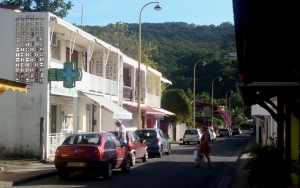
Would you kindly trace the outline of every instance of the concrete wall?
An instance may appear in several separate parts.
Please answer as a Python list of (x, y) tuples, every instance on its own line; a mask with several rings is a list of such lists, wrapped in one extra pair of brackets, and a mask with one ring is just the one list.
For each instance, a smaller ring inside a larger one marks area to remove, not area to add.
[[(49, 94), (49, 87), (47, 79), (45, 79), (43, 83), (33, 83), (28, 86), (28, 94), (10, 91), (5, 91), (0, 97), (0, 154), (7, 154), (32, 155), (37, 156), (39, 155), (40, 133), (40, 118), (43, 117), (45, 121), (44, 123), (45, 127), (45, 134), (47, 134), (47, 130), (46, 128), (48, 124), (49, 114), (49, 106), (47, 101)], [(15, 18), (21, 15), (10, 10), (0, 9), (1, 24), (2, 26), (0, 30), (0, 63), (1, 61), (0, 77), (5, 79), (14, 80), (15, 70)], [(47, 25), (48, 14), (28, 13), (24, 15), (41, 17), (41, 15), (45, 16), (45, 20), (44, 24)], [(48, 64), (47, 55), (44, 56), (44, 78), (48, 76), (47, 70)], [(45, 28), (44, 40), (48, 41), (48, 34)], [(44, 49), (46, 55), (49, 51), (49, 47), (45, 45)]]
[(187, 128), (186, 124), (185, 123), (179, 124), (178, 124), (174, 127), (172, 124), (164, 122), (161, 122), (160, 125), (160, 129), (164, 131), (167, 134), (165, 135), (169, 135), (171, 140), (178, 141), (182, 138), (184, 133)]

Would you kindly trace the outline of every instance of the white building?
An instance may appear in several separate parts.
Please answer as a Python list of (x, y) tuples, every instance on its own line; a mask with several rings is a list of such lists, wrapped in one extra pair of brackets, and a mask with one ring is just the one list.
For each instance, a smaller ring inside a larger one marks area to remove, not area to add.
[[(261, 143), (264, 145), (269, 144), (269, 141), (271, 141), (267, 138), (271, 137), (275, 139), (277, 138), (277, 123), (272, 117), (269, 112), (257, 104), (251, 106), (251, 114), (254, 118), (256, 127), (256, 135), (255, 140), (256, 138), (256, 143)], [(274, 98), (270, 99), (276, 106), (277, 104), (277, 97), (272, 97)], [(257, 118), (256, 116), (262, 116), (265, 118), (263, 119)], [(269, 106), (272, 110), (276, 110), (271, 106), (269, 104)]]
[[(1, 24), (0, 35), (1, 47), (0, 56), (1, 62), (0, 77), (22, 83), (28, 84), (28, 94), (15, 92), (11, 93), (5, 92), (0, 96), (0, 153), (13, 153), (40, 156), (47, 158), (54, 155), (56, 148), (62, 141), (68, 133), (84, 132), (115, 131), (114, 119), (119, 118), (130, 129), (136, 129), (136, 110), (123, 109), (123, 102), (132, 107), (136, 106), (136, 99), (135, 95), (137, 67), (138, 63), (125, 55), (116, 48), (87, 33), (71, 24), (48, 12), (21, 12), (14, 7), (0, 5)], [(171, 82), (161, 78), (161, 74), (147, 66), (141, 65), (143, 94), (140, 105), (153, 111), (147, 118), (147, 113), (143, 113), (143, 120), (148, 122), (148, 118), (152, 118), (153, 126), (159, 124), (154, 118), (154, 114), (164, 115), (173, 113), (160, 109), (161, 79), (166, 83)], [(70, 61), (75, 62), (77, 68), (82, 69), (82, 81), (75, 81), (75, 88), (65, 88), (62, 81), (48, 81), (51, 77), (50, 71), (54, 69), (64, 69), (64, 63)], [(152, 87), (148, 80), (154, 80)], [(155, 106), (158, 110), (152, 110)], [(125, 81), (129, 78), (130, 82)], [(40, 133), (44, 130), (44, 134)]]

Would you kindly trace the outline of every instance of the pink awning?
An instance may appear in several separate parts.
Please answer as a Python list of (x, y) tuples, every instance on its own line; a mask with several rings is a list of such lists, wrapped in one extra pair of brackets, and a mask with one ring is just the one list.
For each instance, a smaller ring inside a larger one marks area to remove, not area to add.
[[(141, 111), (142, 112), (146, 114), (157, 115), (165, 115), (165, 113), (158, 111), (155, 110), (151, 108), (147, 107), (140, 107)], [(137, 110), (137, 106), (129, 105), (128, 104), (124, 104), (123, 106), (128, 109), (135, 110)]]

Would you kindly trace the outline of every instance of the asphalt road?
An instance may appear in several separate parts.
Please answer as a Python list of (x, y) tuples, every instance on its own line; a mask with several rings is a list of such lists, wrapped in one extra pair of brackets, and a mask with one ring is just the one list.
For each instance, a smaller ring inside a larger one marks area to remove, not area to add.
[[(58, 187), (62, 188), (79, 187), (94, 187), (117, 188), (130, 188), (134, 187), (139, 188), (158, 188), (162, 187), (183, 188), (197, 188), (201, 187), (208, 188), (227, 188), (237, 166), (236, 161), (242, 151), (250, 141), (249, 134), (229, 137), (218, 137), (217, 141), (210, 142), (212, 153), (211, 152), (212, 169), (199, 168), (195, 168), (196, 163), (193, 159), (193, 152), (198, 145), (174, 145), (171, 151), (171, 155), (165, 155), (161, 158), (153, 157), (149, 158), (148, 162), (143, 163), (141, 160), (137, 160), (136, 166), (132, 167), (130, 172), (124, 173), (117, 169), (114, 172), (111, 180), (103, 180), (101, 177), (97, 179), (91, 179), (86, 177), (80, 172), (71, 173), (69, 179), (65, 180), (62, 180), (55, 176), (24, 184), (17, 187), (24, 188), (32, 187), (37, 188), (49, 188)], [(207, 165), (205, 161), (202, 165), (203, 166)]]

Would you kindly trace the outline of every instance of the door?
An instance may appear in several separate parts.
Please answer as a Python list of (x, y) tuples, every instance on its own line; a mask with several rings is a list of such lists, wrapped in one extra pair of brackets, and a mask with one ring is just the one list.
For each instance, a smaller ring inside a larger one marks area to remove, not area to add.
[(105, 147), (105, 154), (106, 152), (109, 157), (110, 158), (111, 158), (113, 162), (112, 161), (113, 165), (112, 163), (113, 168), (115, 168), (117, 163), (117, 158), (116, 147), (112, 139), (108, 134), (105, 138), (105, 144), (104, 149)]
[(114, 141), (116, 148), (116, 155), (117, 153), (116, 160), (116, 168), (118, 168), (123, 165), (125, 164), (125, 160), (127, 156), (124, 155), (126, 155), (125, 150), (126, 152), (124, 145), (123, 147), (120, 141), (119, 141), (115, 135), (111, 134), (112, 140)]
[(55, 105), (51, 105), (51, 126), (50, 124), (51, 128), (51, 133), (56, 133), (56, 118), (57, 106)]
[(76, 68), (78, 68), (78, 60), (79, 62), (78, 57), (78, 53), (79, 55), (78, 51), (74, 50), (73, 51), (72, 55), (71, 56), (71, 61), (70, 59), (69, 55), (70, 57), (70, 48), (67, 47), (66, 50), (66, 62), (72, 62), (76, 63)]
[(130, 133), (129, 134), (130, 138), (128, 139), (131, 139), (131, 143), (132, 147), (136, 152), (136, 158), (139, 158), (140, 154), (139, 147), (139, 143), (137, 141), (133, 132), (132, 132)]

